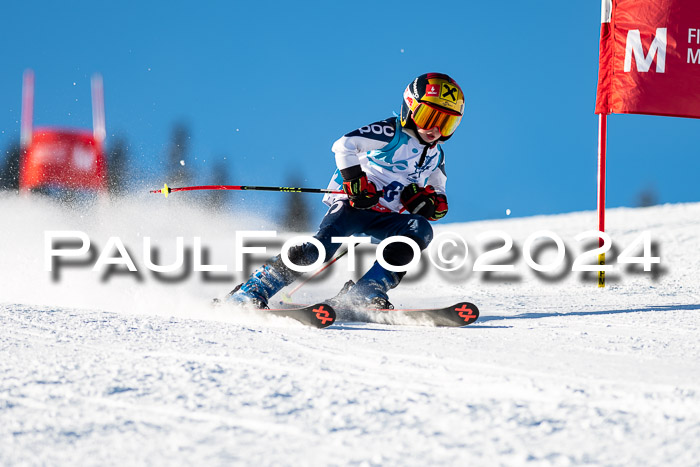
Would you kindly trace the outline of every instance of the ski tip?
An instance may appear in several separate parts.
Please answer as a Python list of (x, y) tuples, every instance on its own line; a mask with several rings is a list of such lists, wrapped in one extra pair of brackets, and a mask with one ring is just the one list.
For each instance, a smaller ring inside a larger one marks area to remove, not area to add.
[(335, 322), (336, 317), (336, 313), (334, 309), (329, 305), (325, 303), (320, 303), (309, 307), (311, 313), (310, 315), (313, 322), (309, 323), (318, 328), (325, 328), (331, 325)]
[(456, 312), (458, 317), (462, 319), (462, 326), (468, 325), (474, 322), (478, 319), (479, 315), (479, 311), (478, 307), (474, 304), (469, 302), (461, 302), (453, 306), (453, 310)]

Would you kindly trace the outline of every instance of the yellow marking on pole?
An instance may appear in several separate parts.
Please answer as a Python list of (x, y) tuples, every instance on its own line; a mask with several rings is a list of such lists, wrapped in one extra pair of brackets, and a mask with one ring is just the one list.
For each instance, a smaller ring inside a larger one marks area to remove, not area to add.
[[(605, 271), (599, 271), (598, 274), (598, 287), (600, 288), (604, 288), (605, 286)], [(603, 254), (599, 254), (598, 259), (600, 267), (605, 265), (605, 253), (601, 253)]]
[(165, 196), (167, 199), (170, 190), (169, 189), (167, 183), (166, 184), (165, 182), (164, 187), (161, 191)]

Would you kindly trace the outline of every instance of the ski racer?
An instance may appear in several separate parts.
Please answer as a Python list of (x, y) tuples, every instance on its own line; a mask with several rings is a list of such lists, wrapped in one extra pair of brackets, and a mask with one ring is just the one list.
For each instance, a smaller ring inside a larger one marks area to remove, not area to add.
[[(330, 207), (314, 236), (325, 248), (327, 262), (341, 245), (331, 241), (331, 237), (346, 237), (357, 234), (369, 235), (379, 240), (398, 235), (413, 239), (423, 251), (434, 237), (429, 221), (442, 219), (447, 212), (445, 157), (441, 144), (451, 137), (459, 124), (464, 111), (464, 95), (457, 83), (446, 74), (430, 73), (418, 76), (405, 88), (400, 115), (370, 124), (346, 134), (332, 145), (337, 168), (329, 184), (328, 189), (342, 190), (345, 194), (327, 194), (323, 199)], [(266, 264), (255, 270), (248, 280), (227, 294), (226, 302), (266, 308), (270, 298), (302, 274), (287, 267), (278, 254)], [(392, 309), (387, 292), (398, 285), (405, 273), (391, 272), (376, 262), (356, 283), (344, 288), (343, 303), (373, 309)], [(406, 266), (413, 257), (413, 249), (404, 242), (393, 242), (384, 249), (384, 259), (393, 266)], [(318, 258), (318, 249), (310, 242), (290, 248), (288, 255), (289, 261), (302, 266), (313, 264)]]

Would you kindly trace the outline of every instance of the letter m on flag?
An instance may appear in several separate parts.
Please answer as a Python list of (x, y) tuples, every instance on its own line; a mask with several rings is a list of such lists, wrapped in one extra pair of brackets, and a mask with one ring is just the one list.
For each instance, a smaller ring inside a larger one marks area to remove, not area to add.
[(645, 57), (641, 37), (640, 30), (629, 30), (627, 34), (625, 54), (624, 67), (624, 72), (631, 72), (631, 67), (632, 57), (633, 55), (637, 66), (637, 71), (642, 72), (648, 72), (655, 56), (657, 57), (656, 64), (656, 72), (664, 73), (665, 71), (667, 40), (667, 28), (657, 28), (655, 36), (648, 53)]

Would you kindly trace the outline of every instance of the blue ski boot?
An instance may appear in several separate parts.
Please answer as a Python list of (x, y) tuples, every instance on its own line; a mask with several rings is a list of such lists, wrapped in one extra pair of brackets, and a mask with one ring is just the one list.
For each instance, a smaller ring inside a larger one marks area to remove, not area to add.
[(264, 265), (255, 270), (249, 279), (244, 283), (239, 285), (230, 292), (225, 298), (225, 302), (233, 304), (250, 306), (256, 308), (263, 309), (267, 309), (269, 299), (287, 285), (294, 281), (300, 274), (286, 267), (278, 256), (268, 265)]
[(389, 302), (387, 292), (398, 285), (404, 274), (388, 271), (376, 262), (371, 269), (355, 284), (351, 286), (345, 295), (344, 299), (351, 303), (353, 307), (359, 307), (367, 309), (380, 310), (388, 310), (395, 307)]

